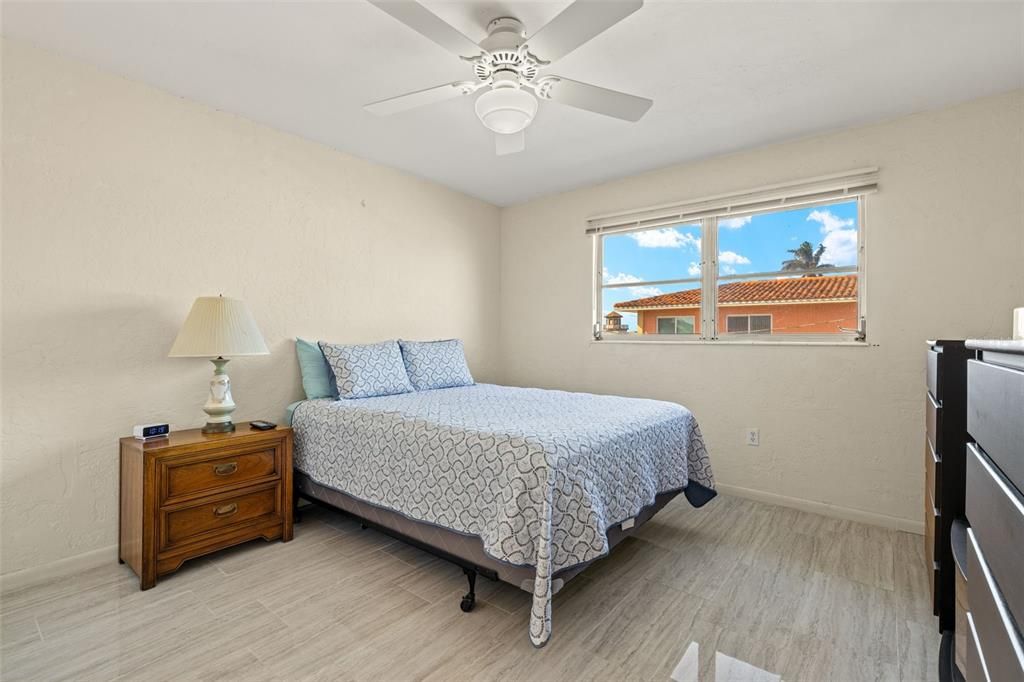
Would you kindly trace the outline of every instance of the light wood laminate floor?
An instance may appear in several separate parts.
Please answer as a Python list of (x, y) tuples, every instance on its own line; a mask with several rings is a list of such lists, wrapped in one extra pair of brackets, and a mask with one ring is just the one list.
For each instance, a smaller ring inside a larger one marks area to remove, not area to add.
[(766, 672), (729, 679), (838, 680), (935, 680), (939, 639), (927, 596), (928, 585), (922, 537), (721, 495), (703, 509), (693, 510), (681, 496), (606, 559), (596, 563), (555, 597), (553, 638), (543, 650), (534, 650), (526, 636), (530, 595), (504, 584), (479, 580), (477, 610), (464, 615), (458, 605), (466, 586), (461, 570), (321, 508), (307, 511), (290, 544), (254, 542), (193, 562), (144, 593), (129, 568), (114, 563), (71, 578), (4, 594), (0, 600), (0, 674), (4, 680), (125, 679), (153, 682), (166, 679), (310, 680), (668, 679), (688, 648), (697, 657), (701, 682), (715, 680), (714, 667)]

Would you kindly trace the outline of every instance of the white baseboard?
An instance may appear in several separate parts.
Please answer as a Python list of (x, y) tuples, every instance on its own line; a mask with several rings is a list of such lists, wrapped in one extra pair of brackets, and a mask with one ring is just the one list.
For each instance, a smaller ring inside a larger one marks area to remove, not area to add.
[(6, 593), (72, 575), (104, 565), (110, 565), (118, 560), (118, 545), (111, 545), (39, 566), (31, 568), (0, 575), (0, 592)]
[[(715, 487), (722, 493), (837, 518), (923, 535), (924, 531), (923, 521), (910, 520), (842, 506), (790, 497), (767, 492), (723, 484)], [(112, 545), (37, 567), (0, 575), (0, 592), (8, 592), (88, 570), (117, 560), (117, 545)]]
[(719, 483), (716, 488), (725, 494), (796, 509), (826, 516), (868, 524), (916, 534), (924, 535), (924, 520), (911, 520), (862, 510), (756, 490)]

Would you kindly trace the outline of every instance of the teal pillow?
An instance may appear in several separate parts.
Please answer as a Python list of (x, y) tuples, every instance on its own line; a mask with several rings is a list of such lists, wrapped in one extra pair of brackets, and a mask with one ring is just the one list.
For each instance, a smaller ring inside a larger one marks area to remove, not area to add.
[(335, 384), (328, 364), (317, 342), (309, 342), (297, 337), (296, 342), (296, 350), (302, 378), (302, 384), (307, 399), (328, 398), (338, 399)]

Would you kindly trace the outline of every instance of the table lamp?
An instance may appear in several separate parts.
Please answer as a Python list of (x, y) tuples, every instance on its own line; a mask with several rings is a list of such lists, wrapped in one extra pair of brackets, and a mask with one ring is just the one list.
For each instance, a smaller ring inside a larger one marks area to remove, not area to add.
[(210, 358), (215, 367), (214, 375), (210, 382), (210, 394), (203, 408), (209, 417), (202, 433), (221, 433), (234, 431), (235, 427), (231, 420), (231, 414), (236, 407), (231, 394), (230, 380), (224, 369), (228, 361), (224, 356), (265, 355), (269, 352), (255, 321), (245, 304), (240, 300), (218, 296), (214, 297), (200, 297), (196, 299), (169, 353), (169, 357), (201, 357)]

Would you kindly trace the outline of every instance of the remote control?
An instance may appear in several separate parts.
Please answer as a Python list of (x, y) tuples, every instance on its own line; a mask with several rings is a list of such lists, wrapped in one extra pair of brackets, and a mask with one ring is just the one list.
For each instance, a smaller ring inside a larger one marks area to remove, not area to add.
[(277, 424), (262, 420), (256, 420), (250, 422), (250, 428), (257, 430), (270, 430), (276, 428)]

